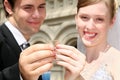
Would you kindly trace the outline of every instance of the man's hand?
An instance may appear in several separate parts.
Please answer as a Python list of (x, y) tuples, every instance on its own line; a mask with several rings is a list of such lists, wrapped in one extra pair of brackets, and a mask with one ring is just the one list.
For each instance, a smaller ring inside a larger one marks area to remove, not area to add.
[(37, 45), (33, 45), (24, 50), (20, 55), (19, 62), (19, 66), (20, 72), (22, 76), (23, 79), (26, 80), (37, 80), (41, 74), (42, 75), (45, 71), (46, 72), (51, 69), (53, 65), (53, 61), (55, 58), (54, 46), (50, 44), (35, 44)]

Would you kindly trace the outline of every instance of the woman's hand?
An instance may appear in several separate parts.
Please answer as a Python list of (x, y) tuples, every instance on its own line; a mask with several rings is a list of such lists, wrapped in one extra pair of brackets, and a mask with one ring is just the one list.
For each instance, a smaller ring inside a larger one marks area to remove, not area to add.
[(46, 72), (52, 68), (53, 64), (53, 60), (55, 59), (54, 46), (53, 46), (49, 44), (35, 44), (37, 45), (33, 45), (26, 49), (20, 54), (19, 63), (19, 68), (23, 79), (26, 80), (38, 80), (39, 76), (45, 72)]
[(85, 60), (86, 58), (84, 54), (79, 51), (75, 48), (74, 47), (65, 45), (57, 44), (56, 47), (56, 53), (57, 51), (56, 58), (57, 59), (56, 62), (57, 64), (62, 66), (65, 67), (66, 70), (65, 75), (65, 80), (77, 80), (77, 79), (80, 75), (81, 69), (82, 71), (86, 62)]

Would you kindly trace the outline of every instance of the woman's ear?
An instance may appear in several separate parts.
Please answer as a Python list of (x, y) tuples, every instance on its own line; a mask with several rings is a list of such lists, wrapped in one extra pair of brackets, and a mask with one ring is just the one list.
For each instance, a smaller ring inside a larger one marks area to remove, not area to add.
[(110, 29), (111, 28), (112, 28), (116, 20), (116, 16), (115, 15), (111, 21)]
[(75, 16), (75, 22), (77, 22), (77, 13)]
[(78, 22), (78, 18), (76, 13), (75, 17), (76, 29), (77, 29)]
[(12, 15), (13, 13), (12, 8), (9, 2), (7, 1), (9, 0), (4, 0), (4, 4), (5, 10), (9, 13), (7, 14)]

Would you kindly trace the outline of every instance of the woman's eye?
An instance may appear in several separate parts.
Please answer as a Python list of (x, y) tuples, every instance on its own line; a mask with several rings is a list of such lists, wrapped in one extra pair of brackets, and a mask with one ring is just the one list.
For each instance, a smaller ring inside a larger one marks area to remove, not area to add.
[(81, 16), (80, 18), (84, 21), (90, 20), (89, 19), (89, 17), (85, 16)]
[(100, 23), (104, 21), (104, 19), (102, 18), (96, 18), (96, 20), (95, 21)]

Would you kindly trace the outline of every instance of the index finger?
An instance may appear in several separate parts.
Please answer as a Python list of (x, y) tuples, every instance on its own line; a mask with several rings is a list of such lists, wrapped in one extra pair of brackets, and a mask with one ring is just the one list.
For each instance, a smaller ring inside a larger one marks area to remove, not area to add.
[(57, 44), (56, 47), (58, 49), (64, 49), (73, 51), (75, 54), (84, 56), (85, 55), (76, 48), (72, 46), (60, 44)]
[(34, 52), (42, 50), (49, 50), (53, 51), (54, 50), (54, 46), (50, 44), (36, 44), (34, 45), (33, 45), (22, 51), (24, 52), (21, 53), (25, 53), (23, 54), (28, 55)]

